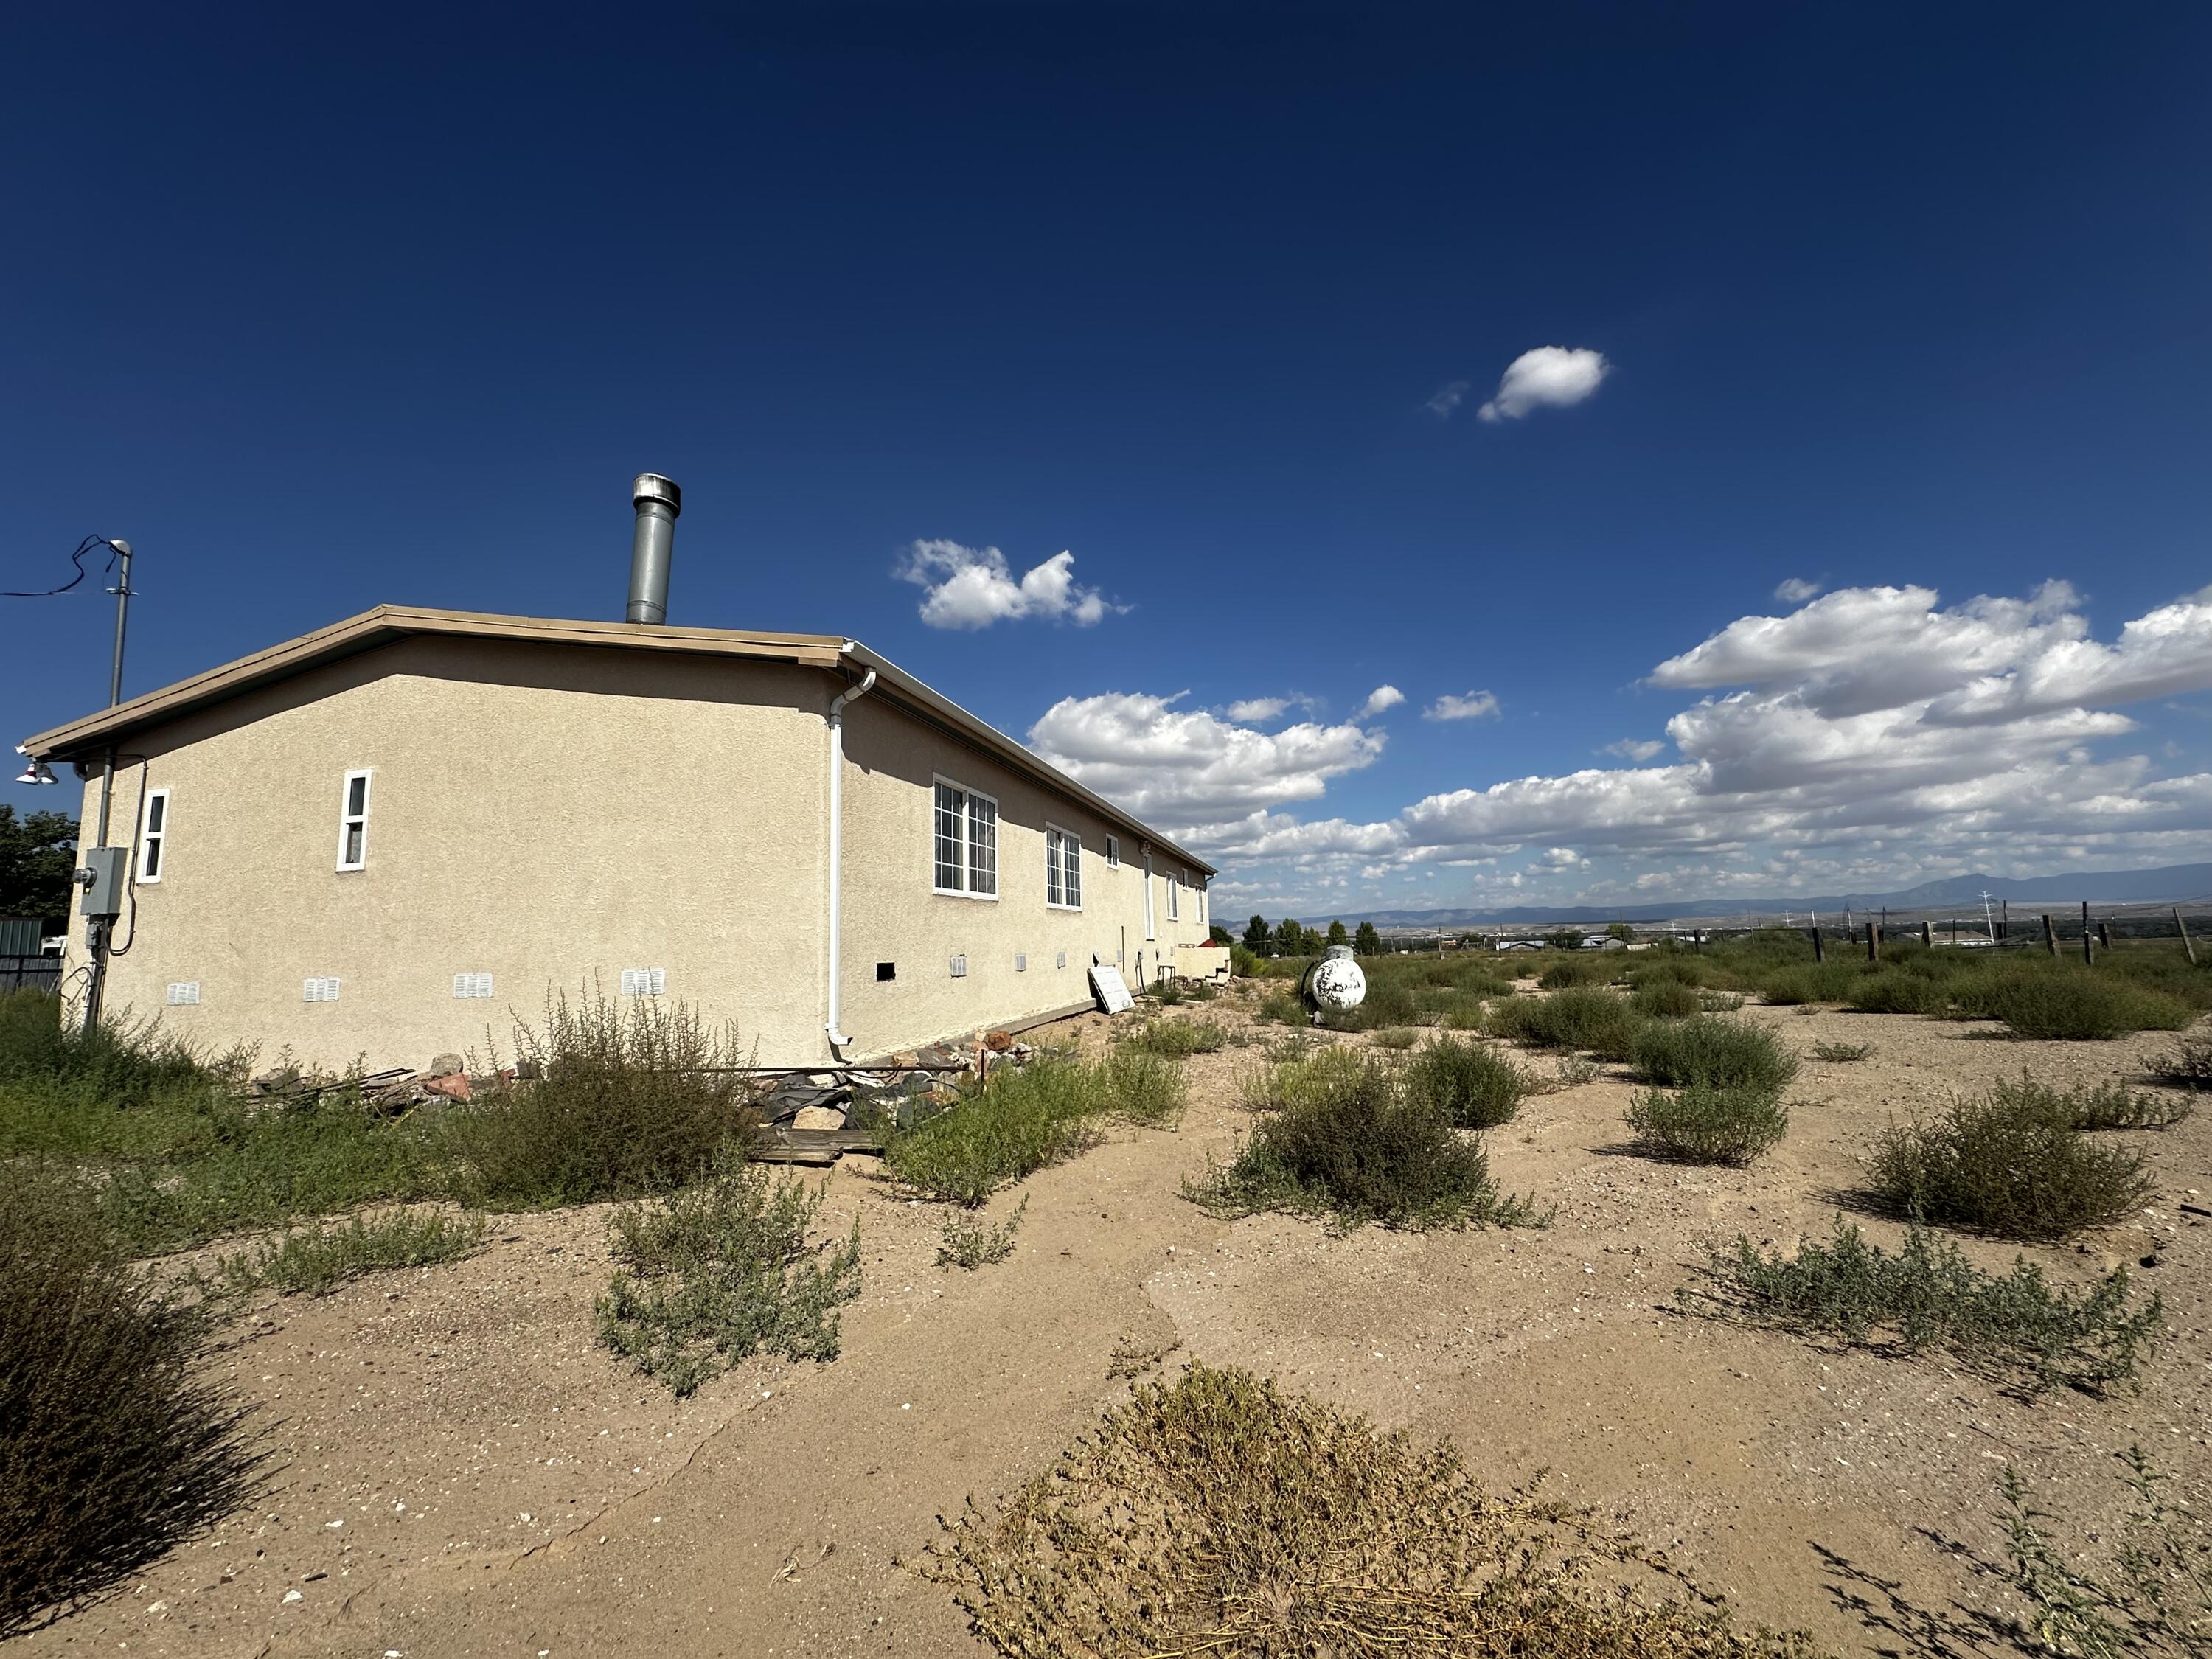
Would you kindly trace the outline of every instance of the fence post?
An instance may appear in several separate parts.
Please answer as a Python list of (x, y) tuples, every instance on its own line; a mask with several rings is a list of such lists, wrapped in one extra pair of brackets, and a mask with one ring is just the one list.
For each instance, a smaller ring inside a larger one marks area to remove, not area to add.
[(2098, 941), (2100, 947), (2108, 950), (2112, 948), (2112, 941), (2107, 923), (2100, 921), (2097, 925)]
[(2082, 954), (2085, 965), (2094, 965), (2094, 943), (2091, 933), (2089, 902), (2085, 900), (2082, 903)]
[(2050, 914), (2045, 912), (2041, 917), (2045, 942), (2049, 954), (2054, 957), (2060, 954), (2053, 920)]
[(2187, 959), (2192, 967), (2196, 965), (2197, 960), (2194, 946), (2181, 914), (2176, 905), (2172, 910)]
[[(1825, 949), (1821, 930), (1816, 926), (1809, 930), (1816, 963), (1825, 962)], [(2177, 920), (2179, 915), (2177, 909)]]
[(1922, 926), (1922, 933), (1923, 945), (1932, 947), (1933, 940), (1932, 921), (1923, 920)]
[(1867, 955), (1869, 962), (1879, 962), (1880, 932), (1879, 924), (1869, 918), (1867, 931)]

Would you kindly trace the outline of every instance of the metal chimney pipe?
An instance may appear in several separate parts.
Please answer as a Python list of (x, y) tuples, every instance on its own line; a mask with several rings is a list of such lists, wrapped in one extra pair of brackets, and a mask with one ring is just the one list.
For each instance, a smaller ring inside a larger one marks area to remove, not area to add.
[(655, 473), (639, 474), (632, 487), (635, 514), (632, 566), (626, 621), (634, 623), (662, 624), (665, 623), (674, 523), (681, 510), (680, 489), (673, 481)]

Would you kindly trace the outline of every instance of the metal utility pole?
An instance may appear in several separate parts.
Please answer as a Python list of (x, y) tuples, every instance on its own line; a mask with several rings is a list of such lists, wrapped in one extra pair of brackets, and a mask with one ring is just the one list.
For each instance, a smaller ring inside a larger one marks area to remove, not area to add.
[(1985, 927), (1992, 945), (1996, 943), (1997, 937), (1995, 922), (1990, 915), (1990, 896), (1987, 890), (1984, 890), (1981, 896), (1984, 902), (1985, 919)]
[[(112, 744), (104, 755), (98, 816), (98, 843), (76, 878), (86, 890), (87, 940), (90, 958), (83, 1026), (88, 1032), (100, 1022), (114, 921), (119, 913), (121, 886), (129, 875), (110, 843), (113, 783), (118, 751)], [(108, 591), (118, 599), (111, 672), (110, 708), (121, 702), (132, 554), (129, 542), (113, 538), (108, 543), (118, 556), (117, 581)]]

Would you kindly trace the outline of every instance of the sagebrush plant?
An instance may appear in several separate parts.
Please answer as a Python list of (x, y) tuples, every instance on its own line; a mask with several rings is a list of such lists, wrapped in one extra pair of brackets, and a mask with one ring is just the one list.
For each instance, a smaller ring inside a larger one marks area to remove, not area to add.
[(684, 1397), (752, 1354), (764, 1351), (796, 1359), (835, 1360), (840, 1350), (839, 1308), (860, 1291), (860, 1228), (857, 1217), (843, 1242), (811, 1245), (806, 1237), (827, 1192), (790, 1178), (772, 1178), (766, 1168), (726, 1151), (708, 1178), (668, 1196), (622, 1207), (611, 1223), (610, 1244), (617, 1269), (595, 1309), (599, 1336), (605, 1345)]
[(2140, 1150), (2093, 1142), (2076, 1127), (2072, 1103), (2065, 1094), (2030, 1085), (2001, 1085), (1987, 1096), (1959, 1099), (1933, 1119), (1890, 1127), (1875, 1139), (1869, 1163), (1870, 1188), (1896, 1212), (2024, 1241), (2059, 1239), (2086, 1229), (2112, 1224), (2138, 1207), (2152, 1191)]
[(1001, 1224), (993, 1225), (957, 1210), (947, 1217), (942, 1227), (936, 1265), (971, 1270), (1005, 1261), (1012, 1255), (1015, 1246), (1015, 1237), (1030, 1201), (1025, 1196)]
[(1958, 1001), (1970, 1012), (2003, 1022), (2016, 1036), (2066, 1040), (2111, 1040), (2140, 1030), (2180, 1030), (2195, 1018), (2190, 1004), (2111, 971), (2056, 961), (2007, 963), (1976, 980), (1956, 981)]
[(1796, 1079), (1799, 1061), (1769, 1030), (1745, 1020), (1702, 1014), (1686, 1019), (1651, 1022), (1635, 1033), (1630, 1056), (1638, 1073), (1648, 1081), (1664, 1085), (1698, 1085), (1717, 1089), (1750, 1088), (1777, 1093)]
[(1811, 1052), (1816, 1060), (1831, 1063), (1848, 1063), (1863, 1061), (1872, 1057), (1875, 1051), (1874, 1044), (1864, 1042), (1822, 1042), (1815, 1044)]
[(2016, 1109), (2044, 1109), (2063, 1116), (2077, 1130), (2167, 1129), (2186, 1120), (2194, 1111), (2191, 1102), (2129, 1089), (2120, 1084), (2083, 1085), (2064, 1087), (2042, 1083), (2026, 1072), (2017, 1079), (1996, 1085), (1990, 1097)]
[(2204, 1032), (2188, 1037), (2153, 1064), (2153, 1073), (2161, 1080), (2173, 1085), (2212, 1090), (2212, 1032)]
[(1694, 1015), (1703, 1011), (1702, 995), (1697, 988), (1675, 977), (1650, 978), (1637, 984), (1630, 999), (1638, 1012), (1650, 1018), (1676, 1018)]
[(1372, 1031), (1369, 1039), (1370, 1045), (1376, 1048), (1398, 1051), (1410, 1050), (1420, 1042), (1422, 1034), (1419, 1029), (1408, 1026), (1387, 1028)]
[(1258, 1087), (1267, 1109), (1225, 1166), (1209, 1159), (1204, 1176), (1185, 1179), (1184, 1195), (1212, 1213), (1230, 1218), (1270, 1210), (1325, 1216), (1340, 1231), (1367, 1223), (1403, 1227), (1542, 1224), (1549, 1219), (1528, 1199), (1504, 1196), (1493, 1185), (1480, 1139), (1462, 1138), (1436, 1104), (1409, 1096), (1403, 1067), (1386, 1057), (1351, 1048), (1332, 1048), (1277, 1067)]
[(1638, 1092), (1625, 1116), (1640, 1149), (1650, 1155), (1693, 1163), (1746, 1166), (1780, 1141), (1788, 1132), (1788, 1110), (1774, 1091), (1753, 1085), (1691, 1085), (1672, 1094), (1656, 1089)]
[(372, 1217), (356, 1217), (337, 1226), (291, 1230), (250, 1251), (222, 1256), (203, 1281), (212, 1294), (246, 1295), (264, 1289), (320, 1296), (369, 1273), (446, 1264), (474, 1255), (483, 1248), (487, 1225), (481, 1216), (456, 1219), (441, 1214), (400, 1211)]
[(2061, 1545), (2045, 1524), (2060, 1517), (2031, 1506), (2027, 1481), (2009, 1463), (2002, 1479), (2007, 1576), (2031, 1611), (2023, 1636), (2048, 1651), (2092, 1656), (2097, 1659), (2134, 1653), (2200, 1659), (2212, 1650), (2212, 1529), (2201, 1514), (2162, 1491), (2174, 1481), (2137, 1443), (2116, 1455), (2132, 1499), (2118, 1547), (2104, 1547), (2109, 1563), (2091, 1567), (2090, 1552), (2078, 1542)]
[(1370, 983), (1362, 1002), (1349, 1010), (1324, 1010), (1321, 1023), (1327, 1029), (1346, 1032), (1358, 1032), (1413, 1024), (1421, 1013), (1411, 987), (1387, 981)]
[(1208, 1018), (1179, 1018), (1152, 1020), (1119, 1038), (1127, 1047), (1170, 1058), (1180, 1058), (1196, 1054), (1218, 1051), (1227, 1043), (1227, 1030), (1218, 1021)]
[(1000, 1186), (1093, 1145), (1108, 1121), (1158, 1127), (1176, 1121), (1184, 1103), (1185, 1086), (1178, 1061), (1125, 1043), (1098, 1060), (1050, 1054), (1019, 1068), (1001, 1066), (945, 1111), (911, 1129), (893, 1134), (885, 1149), (885, 1164), (895, 1177), (924, 1195), (975, 1207)]
[(264, 1453), (248, 1434), (247, 1411), (215, 1377), (204, 1361), (211, 1331), (208, 1312), (180, 1286), (162, 1287), (131, 1263), (99, 1222), (83, 1182), (58, 1170), (17, 1164), (0, 1185), (0, 1638), (94, 1597), (258, 1495), (264, 1486)]
[(1638, 1034), (1649, 1023), (1628, 999), (1605, 988), (1584, 986), (1559, 990), (1542, 997), (1515, 999), (1487, 1005), (1484, 1029), (1489, 1034), (1540, 1048), (1586, 1051), (1610, 1060), (1626, 1060)]
[(1431, 1042), (1409, 1061), (1403, 1083), (1409, 1097), (1434, 1105), (1455, 1128), (1484, 1130), (1508, 1121), (1516, 1114), (1520, 1101), (1534, 1091), (1529, 1078), (1504, 1057), (1475, 1040), (1444, 1035)]
[(2017, 1257), (2008, 1274), (1990, 1274), (1967, 1261), (1955, 1243), (1912, 1225), (1895, 1255), (1869, 1243), (1856, 1225), (1838, 1219), (1829, 1242), (1801, 1240), (1796, 1255), (1767, 1254), (1740, 1234), (1731, 1249), (1711, 1249), (1701, 1284), (1675, 1292), (1684, 1307), (1837, 1339), (1850, 1346), (1908, 1353), (1941, 1348), (1972, 1367), (2013, 1380), (2033, 1391), (2062, 1385), (2092, 1393), (2134, 1378), (2163, 1338), (2165, 1314), (2158, 1296), (2136, 1303), (2124, 1267), (2076, 1293), (2051, 1284), (2039, 1267)]
[[(1075, 1652), (1103, 1659), (1281, 1659), (1313, 1653), (1347, 1659), (1399, 1659), (1407, 1654), (1535, 1654), (1555, 1659), (1727, 1659), (1810, 1655), (1809, 1638), (1733, 1625), (1716, 1601), (1627, 1539), (1602, 1533), (1591, 1515), (1520, 1492), (1494, 1497), (1473, 1482), (1451, 1443), (1386, 1432), (1243, 1371), (1195, 1364), (1172, 1382), (1146, 1384), (1042, 1473), (987, 1513), (972, 1499), (921, 1559), (924, 1575), (947, 1584), (983, 1639), (1010, 1659), (1054, 1659)], [(1672, 1600), (1645, 1601), (1634, 1585), (1656, 1579), (1680, 1588)]]
[(1303, 1027), (1310, 1023), (1307, 1010), (1295, 990), (1269, 990), (1263, 997), (1255, 1018), (1260, 1021)]
[(535, 1074), (448, 1111), (440, 1133), (456, 1195), (477, 1207), (505, 1210), (557, 1206), (661, 1192), (705, 1174), (728, 1147), (747, 1146), (758, 1131), (754, 1085), (733, 1068), (745, 1060), (733, 1030), (712, 1026), (685, 1001), (641, 997), (611, 1000), (596, 987), (572, 1003), (564, 993), (549, 1000), (541, 1026), (518, 1025), (514, 1037), (518, 1070)]

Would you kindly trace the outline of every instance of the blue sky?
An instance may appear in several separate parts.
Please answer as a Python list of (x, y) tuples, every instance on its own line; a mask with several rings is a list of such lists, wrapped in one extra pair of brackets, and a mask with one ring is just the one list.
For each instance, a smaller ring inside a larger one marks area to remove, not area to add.
[[(682, 622), (852, 634), (1216, 855), (1224, 913), (1887, 886), (1978, 867), (2011, 874), (2212, 859), (2212, 221), (2204, 213), (2212, 15), (2195, 8), (1553, 8), (1504, 21), (1412, 10), (939, 5), (602, 16), (58, 8), (2, 24), (0, 586), (52, 586), (88, 531), (130, 538), (141, 556), (128, 689), (139, 691), (382, 601), (562, 615), (620, 615), (632, 473), (659, 469), (685, 489), (671, 614)], [(26, 735), (105, 696), (106, 602), (1, 600), (0, 706)]]

